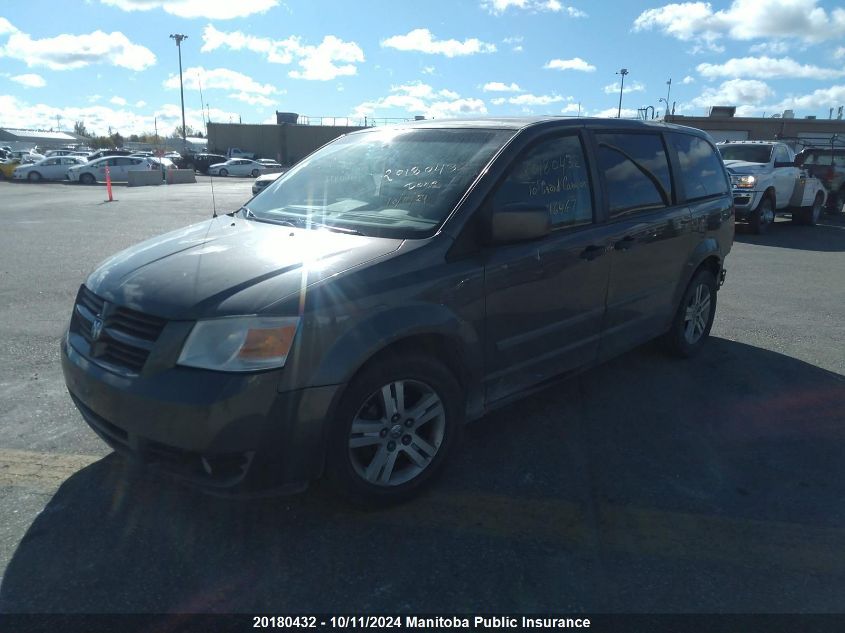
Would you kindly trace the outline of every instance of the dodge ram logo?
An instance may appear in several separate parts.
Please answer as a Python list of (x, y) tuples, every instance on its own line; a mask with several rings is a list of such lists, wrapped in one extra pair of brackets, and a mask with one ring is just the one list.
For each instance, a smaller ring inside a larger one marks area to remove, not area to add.
[(91, 326), (90, 332), (92, 341), (98, 341), (102, 333), (103, 327), (103, 321), (101, 317), (97, 316), (94, 320)]

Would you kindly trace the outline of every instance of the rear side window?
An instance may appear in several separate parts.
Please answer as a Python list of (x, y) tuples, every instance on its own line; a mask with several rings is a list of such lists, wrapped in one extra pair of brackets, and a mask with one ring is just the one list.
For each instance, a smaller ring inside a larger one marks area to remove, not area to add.
[(639, 212), (659, 209), (672, 205), (672, 189), (668, 161), (660, 134), (602, 133), (596, 135), (598, 147), (598, 165), (606, 181), (609, 212), (611, 218), (623, 216)]
[(677, 153), (681, 169), (680, 180), (683, 184), (688, 200), (727, 194), (730, 189), (721, 161), (712, 145), (702, 138), (686, 134), (679, 134), (673, 133), (668, 136)]
[(577, 135), (567, 135), (543, 141), (531, 148), (514, 162), (508, 174), (495, 193), (493, 203), (496, 208), (515, 203), (523, 203), (548, 209), (553, 227), (573, 226), (592, 223), (593, 213), (587, 166), (580, 140)]

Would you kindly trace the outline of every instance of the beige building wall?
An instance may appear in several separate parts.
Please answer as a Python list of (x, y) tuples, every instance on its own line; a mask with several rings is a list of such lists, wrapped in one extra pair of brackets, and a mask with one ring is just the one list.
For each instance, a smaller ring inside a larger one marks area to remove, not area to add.
[(693, 117), (677, 115), (666, 116), (666, 122), (679, 124), (704, 130), (711, 134), (715, 141), (747, 139), (748, 140), (771, 140), (780, 139), (794, 146), (798, 151), (805, 146), (814, 146), (830, 144), (832, 140), (837, 146), (845, 146), (845, 120), (829, 119), (783, 118), (727, 117)]

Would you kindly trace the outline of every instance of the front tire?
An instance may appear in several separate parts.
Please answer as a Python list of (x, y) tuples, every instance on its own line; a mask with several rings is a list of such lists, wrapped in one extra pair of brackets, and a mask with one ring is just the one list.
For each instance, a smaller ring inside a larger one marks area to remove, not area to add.
[(406, 354), (400, 357), (384, 357), (369, 364), (350, 382), (340, 402), (328, 440), (326, 471), (327, 478), (336, 490), (357, 505), (378, 507), (401, 502), (416, 494), (441, 473), (447, 458), (457, 441), (463, 425), (464, 396), (458, 382), (449, 370), (437, 361), (422, 355)]
[(260, 174), (260, 172), (258, 169), (254, 169), (253, 171), (252, 169), (251, 175), (253, 178), (257, 178)]
[(700, 351), (709, 336), (715, 314), (717, 298), (717, 286), (715, 276), (708, 270), (701, 270), (693, 277), (684, 294), (670, 328), (663, 338), (664, 346), (671, 354), (686, 358), (692, 357)]
[(219, 175), (222, 177), (227, 177), (228, 175), (228, 170), (224, 168), (223, 168), (219, 170)]
[(37, 171), (33, 171), (28, 174), (28, 180), (31, 182), (39, 182), (42, 178), (41, 174)]
[(768, 232), (769, 228), (774, 221), (774, 204), (771, 198), (767, 196), (762, 199), (758, 206), (751, 215), (750, 220), (751, 231), (755, 234), (764, 234)]
[(79, 180), (81, 184), (88, 185), (92, 185), (96, 182), (95, 177), (89, 173), (85, 173), (81, 175)]

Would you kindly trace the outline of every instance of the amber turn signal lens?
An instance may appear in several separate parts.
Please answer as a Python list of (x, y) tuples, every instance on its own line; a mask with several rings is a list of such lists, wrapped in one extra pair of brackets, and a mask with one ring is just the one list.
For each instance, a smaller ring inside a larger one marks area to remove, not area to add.
[(296, 330), (296, 326), (288, 326), (280, 328), (249, 329), (245, 340), (238, 354), (239, 359), (259, 359), (286, 356), (290, 349)]

